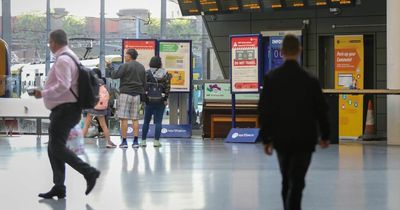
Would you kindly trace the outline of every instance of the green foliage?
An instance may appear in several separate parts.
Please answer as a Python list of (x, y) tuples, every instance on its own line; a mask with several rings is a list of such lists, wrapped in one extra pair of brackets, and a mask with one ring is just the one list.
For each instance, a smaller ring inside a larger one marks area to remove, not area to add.
[[(167, 28), (166, 33), (165, 35), (167, 39), (191, 39), (195, 36), (198, 36), (202, 32), (197, 30), (195, 22), (189, 19), (173, 19), (167, 21)], [(152, 18), (151, 17), (150, 22), (150, 23), (147, 27), (144, 32), (149, 36), (153, 38), (160, 38), (160, 19)]]
[(79, 18), (72, 16), (65, 16), (62, 21), (63, 25), (63, 28), (70, 37), (74, 36), (75, 35), (81, 35), (86, 34), (86, 20), (83, 18)]

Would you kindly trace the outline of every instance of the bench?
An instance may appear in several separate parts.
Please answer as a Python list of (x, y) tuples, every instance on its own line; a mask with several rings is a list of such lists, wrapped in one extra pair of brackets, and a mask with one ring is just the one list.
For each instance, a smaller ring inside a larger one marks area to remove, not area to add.
[[(211, 126), (210, 139), (213, 140), (214, 140), (215, 125), (215, 123), (222, 122), (232, 122), (232, 118), (231, 115), (224, 115), (212, 114), (211, 117)], [(241, 122), (249, 122), (254, 123), (256, 128), (260, 127), (259, 126), (258, 120), (258, 116), (254, 115), (243, 115), (241, 116), (236, 116), (236, 122), (240, 123)]]

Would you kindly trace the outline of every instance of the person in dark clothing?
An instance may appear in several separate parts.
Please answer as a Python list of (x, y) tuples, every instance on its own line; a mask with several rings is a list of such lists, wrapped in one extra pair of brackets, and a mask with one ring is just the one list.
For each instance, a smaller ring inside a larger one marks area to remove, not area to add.
[(119, 148), (128, 148), (127, 143), (126, 136), (127, 138), (128, 119), (132, 119), (133, 125), (134, 140), (132, 146), (134, 149), (139, 147), (138, 139), (139, 131), (139, 113), (141, 102), (140, 97), (145, 93), (146, 81), (146, 76), (145, 69), (143, 65), (136, 61), (138, 54), (135, 49), (127, 49), (124, 57), (126, 62), (120, 66), (118, 70), (111, 72), (111, 79), (120, 79), (120, 85), (119, 89), (120, 93), (118, 103), (118, 116), (121, 121), (121, 131), (122, 141)]
[[(77, 61), (80, 60), (67, 45), (68, 41), (66, 33), (62, 30), (56, 30), (50, 33), (49, 46), (50, 50), (55, 54), (56, 60), (51, 69), (48, 75), (45, 86), (43, 90), (35, 89), (34, 94), (36, 98), (43, 98), (46, 108), (51, 109), (49, 131), (48, 154), (53, 173), (53, 181), (54, 185), (50, 191), (46, 193), (41, 193), (37, 196), (47, 199), (55, 197), (62, 198), (66, 197), (66, 188), (64, 184), (65, 180), (65, 165), (66, 163), (83, 175), (86, 180), (87, 186), (85, 194), (89, 194), (95, 185), (96, 181), (100, 174), (98, 170), (83, 161), (74, 153), (66, 147), (66, 142), (71, 129), (80, 121), (82, 110), (78, 103), (73, 93), (78, 93), (78, 77), (79, 75), (78, 68), (73, 58)], [(72, 57), (63, 54), (69, 53)]]
[[(155, 135), (153, 145), (155, 147), (161, 147), (159, 140), (161, 133), (162, 125), (162, 121), (165, 109), (168, 102), (168, 98), (170, 90), (170, 83), (172, 76), (166, 70), (162, 68), (162, 64), (160, 56), (155, 56), (151, 58), (149, 65), (150, 69), (146, 71), (147, 85), (148, 88), (153, 88), (154, 86), (158, 86), (162, 87), (162, 101), (152, 102), (146, 99), (146, 102), (142, 132), (142, 139), (140, 144), (142, 147), (146, 147), (146, 141), (147, 135), (149, 128), (149, 124), (151, 120), (152, 116), (154, 116), (153, 120), (155, 125)], [(146, 89), (146, 95), (148, 92)]]
[(305, 186), (305, 176), (311, 161), (312, 154), (318, 141), (318, 126), (320, 131), (321, 137), (319, 141), (321, 148), (327, 148), (329, 145), (329, 133), (328, 106), (323, 94), (318, 80), (309, 74), (301, 67), (297, 61), (301, 51), (300, 42), (296, 36), (292, 35), (286, 35), (283, 41), (282, 50), (285, 60), (283, 65), (267, 74), (264, 78), (264, 83), (258, 106), (259, 113), (260, 131), (260, 136), (264, 145), (264, 150), (267, 155), (271, 155), (274, 148), (277, 152), (280, 169), (282, 176), (282, 197), (285, 210), (300, 210), (301, 206), (302, 192)]

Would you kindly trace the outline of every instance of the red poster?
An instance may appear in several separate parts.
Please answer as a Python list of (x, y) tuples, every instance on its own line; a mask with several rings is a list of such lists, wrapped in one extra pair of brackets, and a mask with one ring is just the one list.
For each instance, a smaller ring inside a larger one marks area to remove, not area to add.
[(150, 60), (156, 53), (156, 40), (138, 40), (130, 39), (132, 40), (126, 39), (128, 40), (123, 40), (124, 53), (125, 55), (126, 50), (129, 49), (133, 49), (137, 50), (138, 54), (138, 56), (137, 61), (142, 64), (144, 65), (145, 69), (149, 69), (149, 64)]
[(243, 93), (248, 92), (258, 92), (259, 81), (258, 74), (259, 76), (258, 67), (258, 61), (259, 57), (258, 53), (259, 49), (259, 35), (252, 35), (250, 36), (245, 36), (231, 37), (231, 75), (231, 79), (232, 83), (231, 86), (233, 92), (239, 92)]

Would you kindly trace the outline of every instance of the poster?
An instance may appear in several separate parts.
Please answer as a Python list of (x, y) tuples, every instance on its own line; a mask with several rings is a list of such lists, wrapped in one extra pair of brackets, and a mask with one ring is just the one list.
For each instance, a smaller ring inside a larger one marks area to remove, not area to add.
[(231, 81), (232, 93), (245, 93), (258, 92), (259, 88), (259, 35), (250, 35), (246, 36), (231, 36)]
[(133, 48), (134, 49), (138, 52), (138, 56), (137, 61), (143, 65), (144, 65), (145, 69), (149, 69), (149, 63), (151, 58), (156, 55), (156, 40), (150, 40), (130, 39), (124, 39), (123, 42), (123, 46), (124, 54), (126, 53), (127, 49)]
[(284, 62), (284, 58), (282, 54), (282, 50), (281, 50), (284, 36), (272, 36), (274, 37), (270, 37), (270, 44), (271, 50), (269, 51), (270, 55), (269, 69), (275, 69), (281, 66)]
[[(351, 36), (335, 36), (335, 89), (364, 89), (364, 43), (362, 35), (355, 35)], [(339, 137), (343, 139), (355, 139), (362, 135), (363, 129), (363, 95), (339, 95)]]
[(171, 84), (171, 92), (190, 92), (191, 68), (191, 41), (181, 41), (183, 42), (175, 41), (159, 41), (159, 50), (160, 50), (159, 54), (161, 58), (163, 63), (163, 67), (172, 75)]
[[(231, 96), (230, 87), (231, 87), (229, 83), (205, 83), (204, 86), (204, 99), (206, 100), (219, 101), (231, 101)], [(259, 99), (259, 94), (238, 94), (237, 93), (236, 98), (237, 101), (244, 100), (258, 101)]]

